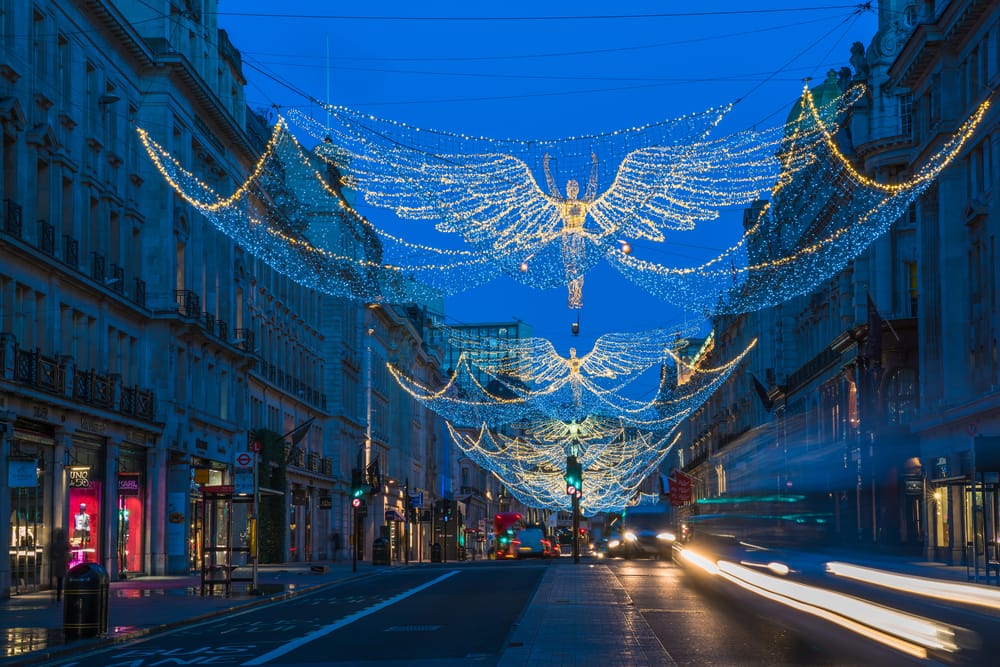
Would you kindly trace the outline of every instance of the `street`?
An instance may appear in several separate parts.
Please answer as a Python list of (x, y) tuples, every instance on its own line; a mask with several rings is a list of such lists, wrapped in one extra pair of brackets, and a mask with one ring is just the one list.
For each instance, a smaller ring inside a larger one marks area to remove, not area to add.
[[(736, 596), (716, 579), (706, 580), (668, 560), (583, 559), (578, 565), (566, 557), (557, 560), (481, 561), (376, 569), (367, 575), (312, 590), (278, 602), (246, 608), (233, 613), (45, 663), (58, 666), (147, 667), (171, 665), (432, 665), (605, 664), (609, 656), (616, 664), (731, 665), (820, 665), (925, 664), (824, 620), (740, 592)], [(997, 616), (918, 600), (903, 594), (886, 594), (862, 585), (829, 579), (822, 585), (900, 609), (943, 618), (957, 628), (972, 628), (960, 636), (962, 648), (936, 664), (978, 664), (985, 651), (997, 648), (988, 628), (995, 627)], [(819, 579), (804, 571), (800, 580)]]
[(156, 665), (291, 665), (407, 662), (422, 660), (495, 663), (508, 633), (529, 599), (546, 568), (541, 562), (443, 565), (408, 569), (385, 569), (367, 577), (314, 591), (276, 604), (261, 606), (141, 640), (108, 648), (90, 655), (49, 663), (57, 665), (150, 667)]

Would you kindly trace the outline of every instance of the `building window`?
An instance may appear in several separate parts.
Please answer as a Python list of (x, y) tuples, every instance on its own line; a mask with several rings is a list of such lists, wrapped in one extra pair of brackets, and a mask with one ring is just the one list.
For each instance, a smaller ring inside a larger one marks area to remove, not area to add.
[(912, 137), (913, 131), (913, 99), (912, 94), (909, 93), (898, 96), (900, 127), (900, 134), (905, 137)]
[(888, 414), (888, 421), (890, 425), (904, 425), (910, 422), (917, 410), (916, 371), (911, 368), (900, 368), (894, 372), (889, 384), (887, 400)]
[(910, 317), (916, 317), (918, 314), (918, 291), (919, 279), (918, 266), (916, 262), (904, 262), (904, 274), (906, 278), (907, 284), (906, 292), (908, 301), (908, 313)]

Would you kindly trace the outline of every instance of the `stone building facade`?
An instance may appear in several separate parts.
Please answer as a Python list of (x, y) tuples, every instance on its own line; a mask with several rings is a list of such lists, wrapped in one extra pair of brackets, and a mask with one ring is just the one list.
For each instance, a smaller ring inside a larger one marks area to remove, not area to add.
[[(976, 134), (918, 201), (858, 258), (811, 293), (762, 311), (715, 319), (716, 352), (720, 359), (758, 335), (762, 341), (741, 370), (685, 425), (686, 444), (671, 462), (693, 473), (700, 497), (772, 492), (812, 494), (819, 508), (830, 518), (835, 539), (918, 553), (946, 562), (985, 567), (987, 557), (995, 561), (997, 490), (1000, 450), (998, 415), (997, 282), (994, 242), (1000, 220), (995, 193), (998, 182), (997, 115), (992, 106)], [(868, 47), (858, 44), (852, 49), (851, 68), (834, 73), (815, 90), (859, 80), (869, 86), (865, 98), (855, 106), (838, 140), (865, 174), (884, 183), (904, 179), (992, 95), (1000, 77), (1000, 8), (989, 2), (919, 2), (900, 0), (879, 4), (879, 30)]]
[[(406, 353), (437, 374), (437, 358), (421, 351), (420, 330), (390, 307), (373, 315), (363, 304), (336, 300), (293, 282), (232, 242), (169, 187), (143, 149), (135, 131), (140, 126), (216, 192), (229, 193), (251, 172), (270, 134), (269, 119), (246, 108), (241, 54), (217, 23), (216, 3), (74, 2), (0, 0), (0, 181), (4, 190), (0, 229), (0, 449), (0, 516), (11, 517), (11, 530), (0, 531), (0, 550), (11, 554), (0, 562), (0, 596), (36, 590), (51, 581), (45, 550), (57, 530), (68, 531), (76, 560), (97, 561), (114, 577), (190, 572), (223, 558), (245, 564), (252, 544), (251, 507), (240, 494), (254, 474), (239, 462), (263, 439), (280, 439), (277, 450), (253, 454), (255, 467), (266, 466), (280, 487), (261, 489), (274, 511), (274, 558), (308, 561), (347, 554), (350, 523), (345, 498), (355, 454), (371, 423), (371, 440), (386, 453), (391, 476), (421, 488), (436, 488), (443, 454), (440, 425), (430, 416), (401, 405), (379, 370), (365, 376), (367, 328), (378, 330), (372, 367)], [(232, 544), (220, 541), (231, 516)], [(233, 512), (221, 512), (232, 490)], [(375, 408), (366, 410), (366, 388)]]

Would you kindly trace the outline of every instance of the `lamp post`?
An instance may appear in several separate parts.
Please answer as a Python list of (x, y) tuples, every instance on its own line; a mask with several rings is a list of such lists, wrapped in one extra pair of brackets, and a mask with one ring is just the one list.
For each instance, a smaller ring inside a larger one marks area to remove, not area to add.
[(409, 538), (410, 506), (410, 501), (408, 487), (408, 476), (404, 482), (404, 495), (403, 499), (404, 511), (404, 560), (405, 564), (409, 564), (409, 557), (410, 543)]
[[(366, 396), (365, 419), (365, 440), (362, 454), (363, 461), (360, 467), (364, 475), (367, 475), (372, 463), (373, 455), (373, 372), (372, 366), (373, 358), (372, 339), (375, 333), (374, 322), (374, 310), (378, 308), (378, 304), (370, 303), (365, 305), (365, 380)], [(356, 544), (355, 549), (359, 548), (364, 549), (364, 536), (367, 532), (364, 524), (368, 524), (368, 517), (371, 517), (372, 531), (374, 535), (374, 518), (371, 512), (367, 512), (367, 516), (361, 516), (362, 524), (360, 534), (355, 533)], [(355, 512), (355, 522), (359, 518)]]

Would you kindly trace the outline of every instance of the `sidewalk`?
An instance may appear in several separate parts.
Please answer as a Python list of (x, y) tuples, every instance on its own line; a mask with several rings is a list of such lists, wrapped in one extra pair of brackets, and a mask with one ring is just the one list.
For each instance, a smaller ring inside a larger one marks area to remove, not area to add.
[[(156, 631), (186, 624), (227, 613), (234, 609), (290, 597), (323, 585), (365, 575), (375, 570), (370, 562), (359, 562), (355, 574), (350, 560), (263, 565), (258, 568), (259, 595), (246, 592), (246, 584), (234, 584), (231, 597), (200, 595), (200, 576), (142, 576), (127, 580), (110, 582), (109, 601), (109, 632), (106, 638), (90, 638), (66, 641), (63, 635), (63, 605), (56, 602), (52, 590), (15, 596), (0, 603), (0, 665), (30, 664), (105, 642), (123, 642)], [(242, 569), (237, 571), (237, 577), (246, 575)]]

